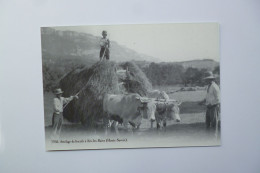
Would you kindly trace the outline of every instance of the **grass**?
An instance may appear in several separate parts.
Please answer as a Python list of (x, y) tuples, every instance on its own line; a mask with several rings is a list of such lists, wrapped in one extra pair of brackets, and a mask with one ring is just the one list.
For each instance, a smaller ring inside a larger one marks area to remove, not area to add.
[(174, 91), (178, 91), (179, 92), (177, 92), (170, 94), (169, 95), (170, 98), (175, 99), (182, 102), (198, 102), (204, 100), (206, 96), (206, 90), (187, 91), (179, 91), (178, 90), (183, 87), (177, 86), (156, 86), (152, 88), (159, 90), (164, 91), (167, 93)]
[[(180, 91), (170, 94), (169, 95), (170, 98), (173, 99), (183, 102), (182, 103), (180, 106), (180, 113), (183, 114), (206, 113), (206, 107), (202, 105), (199, 104), (201, 101), (205, 99), (206, 95), (206, 90), (197, 90), (195, 91)], [(153, 88), (159, 90), (168, 92), (172, 91), (176, 91), (180, 89), (182, 87), (178, 86), (157, 86)]]

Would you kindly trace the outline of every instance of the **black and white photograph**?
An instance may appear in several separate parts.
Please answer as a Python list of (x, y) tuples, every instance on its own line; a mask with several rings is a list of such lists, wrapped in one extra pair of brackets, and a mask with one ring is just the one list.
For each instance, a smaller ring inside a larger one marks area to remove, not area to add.
[(259, 109), (260, 97), (260, 81), (258, 75), (260, 71), (260, 17), (260, 0), (233, 0), (229, 1), (219, 0), (139, 1), (101, 0), (93, 1), (79, 0), (67, 1), (1, 0), (0, 6), (0, 173), (43, 173), (50, 172), (61, 173), (82, 172), (101, 173), (105, 172), (122, 173), (227, 173), (260, 173), (260, 167), (260, 113)]
[(221, 144), (220, 95), (219, 31), (219, 25), (215, 23), (188, 23), (184, 24), (147, 24), (80, 26), (41, 27), (44, 105), (44, 113), (46, 144), (46, 150), (102, 149), (117, 148), (175, 147), (190, 146), (215, 146)]

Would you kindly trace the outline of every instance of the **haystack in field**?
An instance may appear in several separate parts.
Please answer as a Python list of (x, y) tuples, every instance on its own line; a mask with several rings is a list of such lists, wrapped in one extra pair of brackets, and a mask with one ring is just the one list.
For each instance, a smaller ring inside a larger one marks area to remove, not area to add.
[(74, 70), (61, 80), (60, 85), (64, 92), (64, 96), (68, 96), (77, 94), (80, 91), (78, 100), (75, 100), (68, 104), (64, 110), (64, 115), (69, 121), (73, 122), (77, 122), (81, 121), (83, 124), (87, 124), (87, 122), (94, 122), (99, 119), (103, 116), (102, 111), (102, 105), (103, 97), (105, 93), (120, 93), (118, 86), (118, 81), (116, 73), (116, 64), (112, 62), (106, 61), (102, 61), (104, 62), (99, 62), (94, 65), (89, 69), (83, 68)]
[(142, 71), (134, 62), (125, 62), (127, 63), (123, 63), (120, 65), (122, 68), (127, 70), (127, 77), (125, 83), (125, 87), (127, 92), (130, 93), (137, 93), (142, 96), (144, 96), (146, 95), (148, 91), (152, 89), (152, 86), (145, 74)]
[(116, 63), (112, 61), (102, 61), (95, 64), (89, 69), (85, 68), (80, 68), (72, 71), (60, 81), (60, 86), (64, 92), (64, 97), (77, 94), (80, 91), (78, 100), (74, 100), (65, 107), (64, 112), (64, 117), (73, 122), (82, 122), (82, 124), (88, 127), (95, 127), (96, 123), (101, 121), (104, 116), (103, 113), (103, 101), (104, 95), (108, 93), (113, 94), (121, 94), (126, 92), (126, 91), (138, 93), (145, 93), (151, 85), (147, 79), (145, 75), (143, 76), (139, 74), (141, 70), (135, 65), (128, 65), (129, 72), (131, 73), (130, 78), (136, 85), (130, 85), (129, 89), (119, 87), (119, 80), (116, 72), (118, 68), (123, 68), (126, 66), (121, 66)]

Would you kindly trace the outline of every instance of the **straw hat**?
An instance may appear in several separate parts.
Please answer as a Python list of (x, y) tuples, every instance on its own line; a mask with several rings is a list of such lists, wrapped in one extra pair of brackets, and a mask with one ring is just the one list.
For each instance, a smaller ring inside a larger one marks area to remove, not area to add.
[(64, 92), (59, 88), (57, 89), (53, 92), (57, 95), (58, 94), (62, 94)]
[(207, 79), (215, 79), (216, 78), (212, 72), (210, 71), (208, 72), (207, 73), (207, 77), (203, 78), (206, 80)]

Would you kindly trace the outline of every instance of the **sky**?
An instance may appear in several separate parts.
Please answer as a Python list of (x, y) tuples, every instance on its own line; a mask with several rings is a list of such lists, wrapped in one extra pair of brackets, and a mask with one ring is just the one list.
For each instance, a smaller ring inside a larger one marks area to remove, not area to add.
[[(184, 61), (198, 59), (211, 59), (219, 61), (219, 25), (216, 23), (181, 23), (177, 24), (138, 24), (116, 25), (99, 25), (77, 26), (68, 26), (54, 27), (55, 29), (60, 30), (67, 30), (80, 32), (87, 33), (91, 34), (95, 36), (101, 36), (102, 31), (105, 30), (108, 32), (108, 37), (111, 41), (115, 41), (119, 44), (127, 47), (134, 50), (139, 53), (145, 54), (160, 59), (160, 61)], [(111, 47), (112, 50), (112, 44)]]

